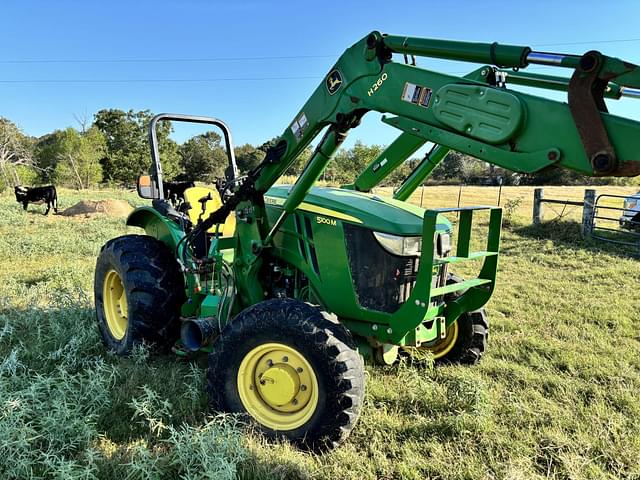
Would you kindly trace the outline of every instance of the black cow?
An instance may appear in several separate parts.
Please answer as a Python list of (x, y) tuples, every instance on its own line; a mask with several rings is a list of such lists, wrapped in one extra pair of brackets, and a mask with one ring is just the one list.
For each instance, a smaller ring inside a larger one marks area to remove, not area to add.
[(184, 201), (184, 193), (187, 188), (195, 187), (195, 183), (192, 181), (181, 181), (177, 182), (163, 181), (163, 188), (164, 198), (170, 202), (175, 205)]
[(47, 216), (52, 206), (56, 214), (58, 212), (57, 205), (57, 194), (55, 186), (49, 185), (50, 186), (36, 187), (15, 186), (15, 194), (17, 202), (22, 204), (25, 211), (29, 203), (39, 204), (46, 203), (47, 208), (44, 214)]

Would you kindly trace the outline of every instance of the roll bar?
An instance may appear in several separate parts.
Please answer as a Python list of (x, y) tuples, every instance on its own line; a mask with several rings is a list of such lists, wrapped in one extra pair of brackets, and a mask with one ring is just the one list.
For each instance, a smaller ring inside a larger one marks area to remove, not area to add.
[(149, 126), (149, 139), (151, 148), (152, 164), (151, 176), (155, 183), (156, 191), (159, 199), (164, 199), (163, 180), (162, 168), (160, 160), (159, 148), (157, 134), (157, 124), (161, 121), (174, 121), (186, 123), (193, 123), (214, 125), (219, 128), (223, 132), (232, 178), (227, 178), (227, 180), (236, 180), (238, 173), (232, 137), (229, 127), (221, 120), (211, 117), (180, 114), (162, 113), (153, 117)]

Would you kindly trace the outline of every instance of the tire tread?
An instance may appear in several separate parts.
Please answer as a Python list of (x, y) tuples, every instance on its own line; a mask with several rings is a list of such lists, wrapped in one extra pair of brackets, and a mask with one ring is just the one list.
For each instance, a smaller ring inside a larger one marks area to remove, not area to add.
[[(229, 324), (215, 343), (209, 358), (209, 370), (207, 376), (207, 387), (210, 399), (210, 406), (215, 410), (228, 410), (229, 406), (222, 383), (223, 373), (229, 366), (227, 361), (230, 352), (238, 346), (239, 341), (262, 329), (268, 330), (276, 326), (287, 331), (301, 330), (302, 335), (327, 362), (326, 369), (332, 377), (332, 383), (325, 407), (329, 410), (314, 430), (306, 432), (304, 436), (291, 437), (285, 434), (289, 439), (303, 447), (318, 450), (333, 448), (343, 441), (353, 429), (363, 403), (364, 393), (364, 370), (361, 358), (355, 349), (355, 344), (348, 331), (332, 316), (314, 306), (291, 299), (277, 299), (265, 301), (250, 307), (242, 312)], [(284, 436), (272, 431), (265, 431), (270, 436)], [(275, 323), (274, 318), (279, 318), (281, 322)]]

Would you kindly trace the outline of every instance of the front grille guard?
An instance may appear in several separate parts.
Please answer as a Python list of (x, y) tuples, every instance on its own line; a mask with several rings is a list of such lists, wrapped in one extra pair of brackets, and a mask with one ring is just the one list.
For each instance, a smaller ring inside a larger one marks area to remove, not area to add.
[[(374, 337), (382, 342), (400, 345), (415, 345), (433, 336), (432, 328), (437, 328), (437, 322), (432, 322), (431, 328), (424, 326), (439, 317), (446, 326), (451, 325), (461, 314), (481, 308), (489, 301), (494, 289), (498, 262), (502, 212), (502, 208), (487, 206), (432, 209), (425, 211), (423, 222), (423, 239), (420, 265), (415, 284), (405, 303), (384, 321), (373, 324), (362, 322), (348, 322), (357, 333), (365, 336)], [(458, 263), (479, 259), (484, 259), (478, 276), (459, 283), (434, 287), (432, 283), (433, 268), (437, 265)], [(459, 213), (458, 232), (455, 239), (455, 255), (443, 258), (435, 258), (434, 245), (438, 216), (447, 213)], [(489, 219), (486, 249), (481, 251), (471, 251), (471, 237), (473, 214), (478, 211), (489, 211)], [(464, 292), (453, 300), (446, 302), (436, 300), (455, 292)]]

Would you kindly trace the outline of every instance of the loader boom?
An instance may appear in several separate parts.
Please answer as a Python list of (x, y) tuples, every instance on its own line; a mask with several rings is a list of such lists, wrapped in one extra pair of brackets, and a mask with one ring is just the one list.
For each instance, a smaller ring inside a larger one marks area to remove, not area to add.
[[(593, 51), (578, 55), (538, 52), (523, 46), (447, 41), (388, 35), (373, 32), (345, 51), (284, 132), (252, 177), (252, 188), (245, 188), (243, 198), (251, 191), (261, 194), (267, 191), (322, 131), (326, 130), (304, 171), (292, 189), (285, 203), (283, 217), (265, 235), (265, 243), (272, 239), (285, 217), (297, 208), (349, 132), (367, 112), (375, 111), (387, 114), (381, 120), (402, 132), (397, 141), (391, 144), (384, 154), (385, 165), (375, 161), (356, 181), (355, 189), (368, 191), (425, 142), (439, 145), (420, 166), (398, 198), (405, 198), (410, 186), (425, 178), (450, 148), (513, 171), (531, 173), (553, 165), (594, 176), (634, 176), (640, 174), (640, 122), (608, 114), (603, 98), (640, 97), (640, 70), (636, 65)], [(412, 55), (488, 64), (463, 77), (449, 75), (394, 61), (393, 54)], [(507, 89), (508, 83), (568, 91), (568, 103)], [(571, 79), (517, 71), (532, 64), (569, 68), (574, 71)]]
[[(259, 165), (250, 172), (231, 197), (196, 228), (193, 236), (223, 222), (234, 209), (250, 212), (250, 220), (238, 222), (235, 266), (243, 271), (238, 283), (240, 299), (247, 305), (264, 299), (258, 273), (261, 267), (261, 251), (272, 247), (275, 236), (288, 219), (299, 207), (351, 129), (358, 126), (362, 117), (370, 111), (384, 113), (381, 121), (400, 130), (400, 136), (356, 180), (350, 188), (367, 192), (425, 143), (431, 141), (435, 146), (395, 194), (397, 200), (406, 200), (451, 149), (513, 171), (531, 173), (552, 166), (570, 169), (592, 176), (631, 176), (640, 174), (640, 122), (609, 114), (603, 99), (639, 95), (640, 70), (636, 65), (592, 51), (581, 56), (531, 51), (530, 47), (446, 41), (384, 35), (374, 31), (345, 51)], [(323, 135), (301, 175), (287, 193), (277, 218), (268, 218), (263, 196), (323, 130)], [(394, 54), (415, 55), (464, 61), (490, 63), (459, 77), (419, 68), (413, 64), (394, 62)], [(510, 80), (530, 86), (568, 90), (568, 103), (505, 88)], [(519, 72), (532, 63), (574, 69), (570, 79)], [(485, 277), (494, 281), (487, 267)], [(515, 68), (514, 72), (504, 71), (504, 67)]]

